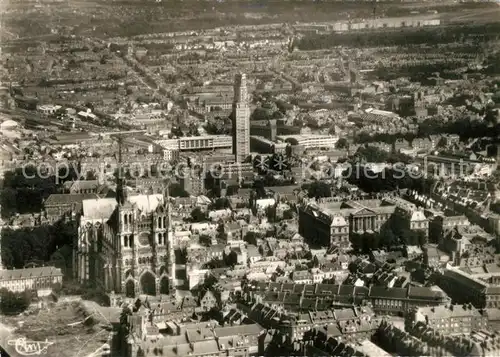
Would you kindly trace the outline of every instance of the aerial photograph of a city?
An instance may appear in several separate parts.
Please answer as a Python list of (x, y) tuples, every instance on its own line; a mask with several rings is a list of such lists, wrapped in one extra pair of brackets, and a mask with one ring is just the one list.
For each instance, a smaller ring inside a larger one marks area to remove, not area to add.
[(51, 357), (278, 357), (283, 356), (340, 357), (500, 357), (500, 0), (0, 0), (0, 357), (44, 356)]

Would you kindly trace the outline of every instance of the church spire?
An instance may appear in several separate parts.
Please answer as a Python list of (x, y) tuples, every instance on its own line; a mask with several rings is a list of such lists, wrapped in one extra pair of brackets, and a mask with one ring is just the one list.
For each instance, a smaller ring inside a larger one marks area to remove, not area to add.
[(176, 267), (175, 254), (174, 239), (174, 235), (172, 227), (172, 210), (169, 193), (169, 182), (166, 188), (166, 195), (165, 199), (167, 202), (167, 224), (166, 228), (167, 242), (167, 248), (168, 262), (167, 269), (168, 275), (170, 279), (169, 286), (171, 292), (175, 291), (176, 283)]
[(170, 193), (170, 188), (169, 190), (170, 184), (167, 184), (166, 191), (166, 199), (165, 197), (167, 204), (167, 221), (168, 219), (167, 226), (167, 232), (171, 232), (172, 228), (171, 221), (171, 210)]
[(122, 138), (118, 136), (118, 153), (117, 178), (116, 199), (118, 203), (118, 205), (123, 205), (125, 202), (126, 198), (126, 194), (124, 184), (123, 174), (122, 159)]

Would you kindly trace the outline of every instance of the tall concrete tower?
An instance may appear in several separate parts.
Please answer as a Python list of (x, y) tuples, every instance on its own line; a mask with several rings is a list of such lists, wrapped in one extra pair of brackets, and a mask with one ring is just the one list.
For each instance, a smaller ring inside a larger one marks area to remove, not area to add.
[(233, 114), (233, 121), (232, 125), (233, 135), (233, 152), (235, 155), (235, 160), (239, 163), (244, 162), (246, 158), (250, 155), (250, 109), (247, 90), (246, 75), (244, 74), (237, 74), (235, 80), (234, 91)]

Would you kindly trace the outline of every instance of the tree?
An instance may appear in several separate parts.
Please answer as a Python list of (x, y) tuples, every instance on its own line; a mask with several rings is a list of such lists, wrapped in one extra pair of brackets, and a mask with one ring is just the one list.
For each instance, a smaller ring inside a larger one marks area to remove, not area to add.
[(179, 127), (175, 127), (171, 129), (172, 136), (173, 135), (177, 137), (183, 137), (184, 135), (183, 131)]
[(230, 253), (226, 255), (225, 254), (224, 261), (226, 266), (233, 267), (238, 263), (238, 259), (237, 255), (235, 251), (230, 251)]
[(171, 183), (169, 189), (169, 193), (171, 197), (189, 197), (189, 193), (184, 190), (180, 184), (176, 183)]
[(217, 231), (217, 237), (220, 239), (225, 239), (227, 238), (227, 234), (225, 230), (225, 227), (223, 222), (221, 222), (218, 224)]
[(419, 231), (415, 232), (417, 237), (418, 245), (420, 246), (424, 246), (427, 242), (427, 236), (425, 232), (423, 231)]
[(224, 209), (229, 208), (230, 204), (228, 199), (226, 198), (219, 198), (214, 202), (213, 207), (213, 209), (216, 210)]
[(31, 302), (33, 297), (30, 291), (27, 290), (19, 293), (10, 291), (6, 289), (2, 289), (0, 292), (0, 309), (4, 314), (9, 315), (14, 314), (18, 314), (26, 310), (29, 306)]
[(250, 231), (248, 231), (245, 235), (243, 240), (249, 244), (251, 244), (257, 246), (257, 241), (260, 237), (259, 236), (256, 232)]
[(91, 109), (91, 111), (94, 111), (94, 104), (93, 106), (92, 102), (86, 102), (84, 105), (85, 107)]
[(292, 105), (281, 100), (276, 100), (276, 105), (278, 109), (281, 113), (286, 114), (287, 110), (292, 109), (293, 109), (293, 105)]
[(200, 207), (196, 207), (192, 210), (191, 214), (191, 218), (193, 222), (201, 222), (206, 220), (206, 215), (202, 210)]
[(282, 172), (280, 171), (288, 170), (290, 167), (286, 156), (280, 153), (277, 153), (272, 155), (268, 162), (270, 164), (270, 168), (275, 171)]
[(72, 249), (62, 249), (63, 246), (67, 245), (71, 247), (73, 243), (73, 238), (76, 233), (76, 226), (71, 223), (57, 222), (51, 226), (46, 225), (32, 228), (28, 228), (12, 229), (8, 228), (3, 230), (2, 235), (2, 261), (6, 267), (20, 269), (30, 262), (37, 261), (45, 262), (49, 261), (54, 253), (61, 247), (60, 252), (68, 263), (71, 259), (71, 253)]
[(223, 134), (227, 135), (231, 133), (232, 127), (231, 119), (227, 118), (216, 117), (213, 121), (211, 121), (206, 124), (205, 129), (208, 134), (217, 135), (223, 135)]
[(401, 238), (403, 238), (408, 235), (409, 228), (408, 223), (403, 214), (398, 211), (396, 211), (391, 217), (388, 223), (390, 228), (395, 235)]
[(295, 214), (295, 211), (293, 209), (289, 209), (283, 212), (283, 218), (286, 220), (293, 219)]
[(315, 199), (326, 197), (331, 197), (331, 191), (330, 186), (326, 183), (322, 181), (315, 181), (311, 183), (307, 189), (309, 198), (317, 198)]
[(52, 286), (52, 290), (55, 294), (59, 294), (62, 290), (62, 284), (60, 283), (54, 283)]
[(89, 170), (91, 171), (87, 171), (85, 179), (90, 181), (95, 180), (97, 180), (97, 176), (95, 171), (93, 170)]
[(255, 121), (259, 121), (268, 120), (272, 118), (270, 111), (270, 110), (263, 108), (259, 107), (255, 109), (251, 116), (251, 120)]
[(211, 246), (212, 242), (212, 237), (206, 234), (201, 234), (199, 238), (199, 243), (203, 245), (208, 247)]
[(379, 244), (381, 247), (385, 247), (388, 248), (393, 246), (398, 243), (398, 239), (391, 229), (387, 228), (380, 230), (379, 237), (380, 237)]
[(194, 124), (191, 124), (188, 129), (188, 131), (187, 135), (190, 136), (200, 136), (200, 134), (198, 126)]
[(387, 168), (381, 172), (375, 173), (363, 165), (355, 164), (351, 168), (343, 173), (343, 177), (351, 184), (358, 186), (362, 190), (368, 193), (393, 191), (405, 188), (414, 189), (420, 192), (427, 186), (426, 180), (420, 175), (419, 177), (415, 177), (404, 170), (392, 168)]
[(275, 111), (272, 115), (272, 119), (280, 119), (284, 118), (284, 114), (280, 111)]
[(272, 205), (266, 208), (266, 216), (269, 222), (272, 223), (276, 222), (277, 216), (276, 207)]
[(365, 233), (363, 239), (365, 239), (364, 246), (366, 250), (375, 250), (379, 248), (381, 239), (380, 235), (377, 233)]
[(335, 146), (338, 149), (346, 149), (348, 147), (348, 143), (347, 139), (343, 138), (339, 138)]
[(17, 193), (15, 189), (8, 187), (6, 187), (2, 189), (1, 194), (1, 204), (2, 210), (1, 212), (2, 218), (8, 218), (17, 212), (18, 212), (17, 207), (17, 203), (16, 196), (17, 198)]
[(374, 162), (376, 163), (387, 162), (389, 157), (389, 153), (383, 150), (376, 147), (370, 146), (365, 146), (367, 147), (363, 147), (359, 148), (355, 155), (355, 157), (366, 160), (366, 162)]
[(222, 268), (226, 267), (224, 260), (220, 259), (215, 259), (215, 258), (210, 261), (204, 264), (203, 267), (203, 268), (208, 269), (215, 269)]
[(129, 332), (130, 324), (129, 319), (131, 315), (132, 317), (133, 312), (129, 305), (125, 305), (122, 309), (119, 320), (120, 322), (118, 333), (120, 336), (120, 341), (122, 341), (122, 346), (120, 346), (122, 349), (126, 346), (124, 345)]
[(251, 203), (251, 207), (252, 205), (253, 207), (254, 199), (260, 199), (266, 197), (266, 191), (264, 183), (264, 181), (260, 179), (258, 179), (254, 181), (253, 186), (254, 190), (251, 193), (250, 199)]
[(2, 189), (0, 191), (2, 206), (2, 215), (7, 216), (13, 213), (25, 213), (40, 212), (43, 207), (43, 199), (47, 197), (52, 193), (56, 193), (56, 179), (54, 175), (42, 179), (36, 167), (31, 165), (22, 169), (18, 169), (11, 171), (5, 173)]

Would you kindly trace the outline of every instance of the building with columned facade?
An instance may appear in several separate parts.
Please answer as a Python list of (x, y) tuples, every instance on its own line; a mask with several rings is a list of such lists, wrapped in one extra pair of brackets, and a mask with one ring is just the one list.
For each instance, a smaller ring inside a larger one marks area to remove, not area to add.
[(365, 200), (355, 201), (309, 203), (299, 208), (299, 233), (305, 238), (311, 242), (324, 246), (332, 246), (349, 247), (349, 234), (356, 233), (360, 234), (367, 233), (378, 232), (386, 221), (387, 222), (391, 215), (395, 212), (396, 206), (392, 204), (385, 205), (379, 200)]
[(380, 200), (356, 200), (342, 201), (325, 199), (320, 202), (310, 202), (299, 207), (299, 233), (311, 243), (323, 246), (334, 246), (342, 248), (349, 248), (349, 237), (353, 234), (374, 233), (379, 232), (384, 225), (388, 224), (390, 218), (397, 212), (410, 230), (421, 230), (427, 237), (428, 231), (428, 221), (423, 212), (413, 204), (401, 198), (388, 198)]

